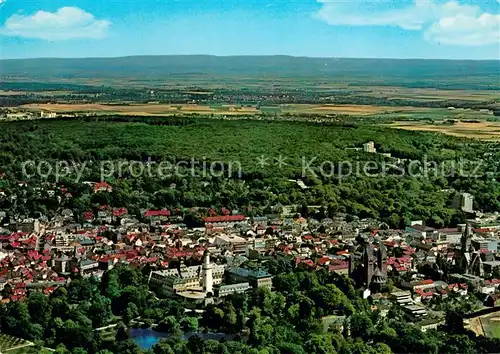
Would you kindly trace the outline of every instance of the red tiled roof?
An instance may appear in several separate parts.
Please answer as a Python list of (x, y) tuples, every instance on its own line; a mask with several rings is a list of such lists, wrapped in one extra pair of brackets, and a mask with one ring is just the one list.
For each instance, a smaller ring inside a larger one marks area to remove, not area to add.
[(224, 222), (239, 221), (243, 221), (247, 218), (243, 215), (230, 215), (228, 216), (219, 216), (207, 217), (203, 220), (207, 223), (218, 222)]
[(57, 287), (53, 286), (54, 287), (48, 287), (43, 290), (44, 294), (48, 295), (54, 291)]
[(441, 229), (436, 230), (441, 233), (454, 233), (458, 232), (458, 229), (456, 228), (445, 228)]
[(474, 229), (475, 232), (486, 233), (490, 232), (494, 232), (496, 230), (489, 228), (478, 228)]
[(25, 297), (24, 296), (20, 296), (14, 295), (10, 297), (10, 300), (14, 302), (16, 301), (20, 301), (24, 300)]
[(103, 189), (109, 189), (113, 188), (106, 182), (96, 182), (94, 186), (94, 191), (97, 191)]
[(305, 264), (311, 267), (314, 267), (315, 265), (313, 261), (309, 259), (305, 259), (307, 260), (301, 260), (303, 261), (299, 263)]
[(319, 258), (317, 261), (318, 266), (319, 265), (323, 265), (330, 261), (330, 258), (328, 257), (321, 257), (323, 258)]
[(119, 208), (113, 211), (113, 215), (116, 217), (120, 217), (128, 213), (128, 210), (125, 208)]
[(145, 218), (146, 217), (163, 216), (170, 216), (171, 214), (170, 210), (165, 209), (163, 210), (149, 210), (144, 213)]
[(24, 245), (25, 244), (35, 244), (37, 242), (37, 238), (34, 236), (31, 237), (27, 239), (22, 241)]
[(347, 269), (348, 267), (348, 262), (343, 262), (336, 264), (332, 264), (328, 266), (328, 269), (331, 271), (336, 270)]

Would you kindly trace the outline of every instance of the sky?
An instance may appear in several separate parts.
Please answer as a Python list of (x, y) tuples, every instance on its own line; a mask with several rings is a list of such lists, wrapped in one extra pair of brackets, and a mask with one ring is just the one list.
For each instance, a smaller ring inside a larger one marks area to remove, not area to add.
[(287, 55), (317, 57), (480, 59), (500, 59), (500, 0), (101, 0), (0, 0), (0, 58), (77, 57), (113, 57), (135, 55), (199, 54), (226, 55)]

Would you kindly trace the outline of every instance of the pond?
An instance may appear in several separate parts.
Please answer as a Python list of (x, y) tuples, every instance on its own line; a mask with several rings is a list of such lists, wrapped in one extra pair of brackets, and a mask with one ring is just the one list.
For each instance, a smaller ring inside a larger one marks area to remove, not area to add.
[[(130, 340), (131, 339), (143, 350), (152, 348), (154, 345), (163, 339), (169, 338), (170, 334), (168, 333), (154, 331), (153, 329), (149, 328), (145, 329), (137, 328), (131, 328), (129, 331)], [(228, 341), (232, 340), (233, 336), (220, 333), (210, 333), (185, 333), (183, 337), (186, 340), (193, 335), (197, 335), (204, 340), (219, 340), (224, 337)]]

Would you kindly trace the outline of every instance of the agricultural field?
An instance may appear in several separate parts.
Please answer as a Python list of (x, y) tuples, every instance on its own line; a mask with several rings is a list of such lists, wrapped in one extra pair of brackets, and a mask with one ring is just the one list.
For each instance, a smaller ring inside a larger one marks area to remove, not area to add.
[(445, 120), (490, 120), (496, 118), (491, 110), (474, 110), (467, 108), (457, 108), (453, 109), (441, 108), (416, 108), (405, 110), (400, 110), (394, 113), (389, 113), (384, 116), (387, 118), (391, 118), (395, 120), (424, 121), (422, 120), (431, 121), (435, 121), (437, 122)]
[(500, 141), (500, 122), (490, 122), (486, 121), (478, 122), (466, 122), (460, 121), (453, 124), (441, 121), (430, 124), (427, 122), (396, 122), (389, 125), (394, 128), (412, 131), (416, 131), (437, 132), (452, 136), (472, 138), (484, 140)]
[(438, 108), (361, 105), (333, 104), (287, 104), (272, 106), (236, 105), (222, 104), (203, 105), (199, 104), (162, 104), (158, 103), (138, 104), (131, 103), (127, 104), (105, 104), (93, 103), (83, 104), (61, 103), (45, 103), (37, 104), (33, 103), (20, 106), (18, 108), (36, 112), (43, 111), (49, 111), (59, 113), (91, 113), (101, 115), (111, 114), (116, 115), (161, 116), (168, 115), (191, 114), (237, 115), (280, 114), (342, 115), (359, 116), (371, 116), (382, 115), (399, 120), (416, 120), (429, 119), (433, 120), (448, 119), (487, 119), (493, 116), (490, 111), (477, 111), (461, 109), (450, 110)]
[[(380, 114), (402, 112), (410, 112), (416, 109), (412, 107), (395, 107), (385, 106), (363, 105), (349, 105), (319, 104), (313, 104), (309, 105), (305, 104), (290, 104), (288, 105), (282, 105), (281, 108), (282, 112), (291, 114), (295, 113), (308, 114), (335, 114), (358, 115), (362, 116)], [(418, 109), (422, 111), (422, 108)]]
[(395, 87), (375, 87), (351, 87), (351, 89), (357, 89), (360, 95), (375, 97), (380, 98), (410, 100), (429, 101), (452, 100), (475, 101), (493, 101), (500, 102), (500, 95), (498, 91), (484, 90), (442, 90), (430, 88), (417, 88)]
[(49, 111), (59, 113), (93, 113), (101, 115), (111, 114), (116, 115), (158, 116), (182, 114), (225, 114), (229, 115), (248, 114), (253, 114), (257, 112), (257, 108), (253, 107), (234, 105), (226, 105), (214, 106), (191, 104), (172, 104), (174, 105), (151, 103), (149, 104), (32, 104), (24, 105), (20, 107), (31, 111)]

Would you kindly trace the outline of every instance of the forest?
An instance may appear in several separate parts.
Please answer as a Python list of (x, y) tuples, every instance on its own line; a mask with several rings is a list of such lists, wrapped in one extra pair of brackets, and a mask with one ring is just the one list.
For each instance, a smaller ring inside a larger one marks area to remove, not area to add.
[[(69, 285), (61, 286), (48, 296), (33, 290), (25, 302), (14, 302), (0, 305), (0, 323), (2, 332), (36, 342), (29, 353), (37, 353), (44, 346), (56, 349), (56, 354), (174, 354), (210, 353), (217, 354), (276, 354), (280, 353), (299, 354), (341, 354), (438, 353), (480, 353), (495, 352), (500, 344), (497, 339), (478, 337), (463, 327), (462, 319), (464, 308), (449, 305), (446, 312), (446, 322), (440, 329), (423, 332), (408, 321), (407, 316), (397, 305), (393, 305), (385, 316), (381, 311), (372, 311), (369, 303), (360, 297), (351, 279), (323, 270), (314, 271), (293, 268), (287, 261), (274, 259), (268, 262), (267, 269), (274, 269), (274, 291), (255, 289), (248, 293), (231, 295), (217, 303), (203, 307), (203, 314), (192, 311), (194, 304), (171, 298), (158, 298), (148, 289), (147, 278), (148, 269), (141, 270), (123, 265), (108, 271), (101, 281), (94, 278), (75, 278)], [(145, 352), (131, 339), (127, 328), (134, 327), (148, 328), (154, 324), (158, 325), (155, 329), (172, 334), (169, 338), (161, 341)], [(232, 340), (203, 340), (196, 334), (184, 340), (184, 333), (225, 333), (232, 336)], [(324, 327), (323, 316), (339, 316), (343, 319), (338, 326)], [(94, 331), (109, 324), (118, 324), (112, 331)], [(7, 295), (12, 290), (7, 286), (2, 292)]]
[[(397, 229), (412, 220), (423, 220), (432, 226), (444, 227), (463, 222), (465, 215), (452, 208), (453, 190), (472, 193), (475, 198), (475, 208), (488, 212), (500, 209), (500, 196), (498, 163), (500, 151), (497, 144), (457, 138), (431, 133), (405, 131), (359, 123), (329, 123), (319, 124), (267, 121), (238, 121), (173, 118), (121, 118), (94, 118), (4, 123), (0, 132), (0, 164), (5, 175), (0, 182), (5, 195), (18, 195), (23, 199), (1, 198), (0, 208), (9, 211), (9, 216), (38, 214), (52, 216), (64, 207), (74, 210), (79, 214), (105, 204), (115, 207), (126, 207), (132, 214), (141, 215), (141, 210), (159, 208), (175, 209), (225, 207), (251, 215), (271, 214), (275, 205), (322, 205), (320, 217), (330, 217), (338, 213), (381, 219)], [(195, 166), (196, 174), (138, 175), (127, 169), (120, 175), (110, 174), (104, 179), (113, 186), (113, 193), (94, 193), (83, 181), (99, 182), (103, 178), (101, 167), (104, 162), (114, 164), (136, 162), (151, 164), (188, 162), (194, 160), (200, 163)], [(79, 180), (75, 171), (56, 181), (55, 175), (41, 176), (34, 168), (42, 162), (54, 164), (63, 161), (84, 168)], [(58, 188), (67, 188), (73, 196), (60, 202), (33, 187), (49, 182)], [(372, 140), (378, 152), (391, 154), (392, 158), (353, 150)], [(203, 173), (203, 163), (218, 166), (218, 173)], [(369, 173), (355, 166), (372, 165)], [(22, 171), (25, 161), (33, 161), (28, 170)], [(307, 188), (300, 188), (294, 180), (302, 180)], [(20, 186), (18, 180), (28, 181), (28, 186)], [(265, 166), (259, 165), (259, 158), (264, 158)]]
[(224, 87), (233, 82), (247, 82), (256, 83), (265, 81), (276, 82), (282, 79), (293, 80), (298, 87), (306, 81), (320, 83), (330, 82), (368, 85), (462, 89), (476, 89), (499, 90), (498, 80), (499, 68), (496, 60), (473, 61), (469, 60), (412, 60), (333, 58), (316, 58), (284, 56), (230, 56), (222, 57), (203, 55), (172, 55), (170, 56), (136, 56), (116, 58), (56, 59), (52, 58), (0, 60), (2, 79), (25, 78), (52, 81), (66, 80), (73, 83), (92, 79), (107, 82), (112, 81), (126, 83), (148, 82), (149, 84), (162, 86), (166, 83), (189, 83), (204, 82), (212, 85), (216, 82)]

